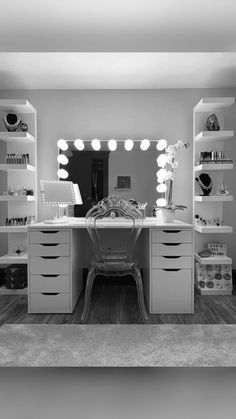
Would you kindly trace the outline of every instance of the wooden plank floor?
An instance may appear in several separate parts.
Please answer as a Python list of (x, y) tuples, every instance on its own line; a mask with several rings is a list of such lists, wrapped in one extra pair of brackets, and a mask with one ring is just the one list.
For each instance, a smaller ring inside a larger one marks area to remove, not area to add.
[[(132, 284), (124, 285), (111, 284), (113, 285), (95, 283), (92, 296), (89, 324), (133, 324), (142, 323), (138, 308), (136, 287)], [(149, 315), (150, 324), (236, 324), (236, 292), (231, 296), (201, 296), (195, 291), (195, 314), (169, 315)], [(27, 314), (27, 296), (0, 296), (0, 325), (7, 323), (12, 324), (16, 323), (21, 324), (79, 324), (80, 322), (84, 299), (84, 293), (82, 293), (73, 314)]]

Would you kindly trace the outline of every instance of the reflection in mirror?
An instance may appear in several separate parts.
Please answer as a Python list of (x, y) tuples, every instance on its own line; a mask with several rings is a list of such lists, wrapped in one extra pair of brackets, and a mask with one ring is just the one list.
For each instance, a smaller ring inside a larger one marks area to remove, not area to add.
[(143, 143), (143, 149), (140, 148), (141, 141), (134, 141), (132, 150), (127, 151), (124, 146), (124, 141), (118, 141), (112, 144), (114, 151), (110, 151), (108, 145), (108, 141), (100, 141), (100, 148), (96, 152), (89, 141), (76, 140), (77, 142), (75, 147), (74, 141), (67, 141), (68, 149), (63, 151), (59, 148), (59, 156), (63, 155), (67, 157), (68, 161), (63, 157), (58, 157), (59, 169), (65, 169), (68, 173), (67, 180), (79, 185), (80, 191), (82, 196), (83, 204), (79, 206), (75, 205), (74, 215), (78, 217), (84, 217), (89, 209), (104, 197), (114, 194), (116, 194), (126, 199), (132, 199), (138, 202), (143, 203), (147, 202), (146, 211), (146, 216), (151, 216), (153, 207), (155, 203), (157, 194), (156, 187), (157, 158), (160, 153), (156, 147), (157, 143), (154, 141)]

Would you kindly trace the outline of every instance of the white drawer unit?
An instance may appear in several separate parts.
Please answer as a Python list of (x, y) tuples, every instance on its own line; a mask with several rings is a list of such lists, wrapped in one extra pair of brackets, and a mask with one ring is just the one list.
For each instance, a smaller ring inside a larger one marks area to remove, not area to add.
[(36, 256), (69, 256), (70, 252), (69, 243), (42, 243), (36, 244), (38, 243), (32, 243), (31, 246), (30, 251), (30, 255), (31, 257)]
[(33, 293), (42, 292), (52, 292), (65, 293), (69, 293), (70, 289), (70, 279), (69, 275), (55, 274), (43, 274), (39, 275), (31, 275), (30, 288), (30, 293), (35, 292)]
[(151, 276), (152, 285), (151, 308), (151, 313), (165, 313), (169, 314), (174, 313), (190, 313), (191, 311), (192, 280), (192, 274), (191, 270), (177, 269), (170, 269), (166, 270), (162, 269), (153, 269)]
[(145, 281), (149, 281), (144, 286), (149, 310), (151, 314), (170, 314), (193, 313), (193, 246), (192, 248), (193, 234), (192, 229), (184, 229), (172, 228), (162, 229), (156, 228), (150, 230), (149, 239), (149, 268), (146, 275)]
[(151, 268), (157, 269), (172, 268), (176, 268), (181, 269), (179, 268), (186, 269), (191, 269), (192, 260), (191, 256), (153, 256), (152, 259), (152, 263)]
[(192, 256), (192, 243), (152, 243), (152, 256), (183, 256), (185, 255)]
[(72, 313), (82, 288), (82, 269), (80, 269), (80, 263), (78, 260), (77, 248), (78, 236), (72, 230), (51, 228), (39, 229), (29, 228), (29, 262), (28, 277), (29, 281), (28, 308), (29, 313)]
[(70, 293), (58, 293), (56, 292), (52, 293), (48, 292), (42, 293), (36, 293), (32, 292), (30, 296), (29, 308), (31, 313), (66, 313), (70, 312)]
[(69, 234), (69, 230), (46, 230), (48, 229), (44, 230), (30, 231), (30, 243), (69, 243), (70, 239)]
[(166, 229), (160, 230), (156, 229), (152, 229), (151, 232), (151, 239), (152, 243), (192, 243), (192, 236), (193, 234), (191, 230)]
[(34, 257), (30, 257), (30, 270), (31, 274), (69, 274), (70, 268), (70, 259), (69, 257), (57, 256), (50, 256), (38, 257), (32, 256)]

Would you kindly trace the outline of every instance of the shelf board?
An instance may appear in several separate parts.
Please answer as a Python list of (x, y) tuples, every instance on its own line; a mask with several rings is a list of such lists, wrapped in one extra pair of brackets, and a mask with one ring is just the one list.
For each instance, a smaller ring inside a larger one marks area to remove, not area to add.
[(201, 295), (232, 295), (232, 289), (201, 289), (198, 288), (198, 292), (199, 291)]
[(208, 140), (221, 141), (231, 139), (234, 137), (234, 132), (233, 130), (227, 131), (221, 130), (223, 131), (202, 131), (197, 135), (195, 136), (194, 141), (195, 142), (201, 142), (201, 141), (205, 142)]
[(232, 260), (230, 257), (226, 256), (212, 256), (204, 258), (200, 257), (196, 252), (195, 255), (195, 260), (201, 264), (203, 265), (212, 264), (212, 265), (219, 264), (232, 264)]
[(0, 295), (27, 295), (28, 291), (28, 288), (18, 289), (9, 289), (4, 286), (3, 286), (1, 287), (0, 288)]
[(209, 98), (203, 98), (198, 102), (194, 108), (195, 112), (199, 112), (216, 111), (225, 108), (229, 107), (234, 104), (234, 97), (211, 97)]
[(35, 137), (34, 137), (30, 134), (27, 132), (0, 132), (0, 140), (7, 142), (26, 143), (34, 143), (35, 141)]
[(0, 226), (0, 233), (26, 233), (27, 231), (27, 226), (25, 225), (23, 226)]
[(33, 171), (33, 172), (35, 171), (35, 167), (28, 164), (0, 164), (0, 170), (5, 171), (14, 170), (18, 170)]
[(26, 264), (28, 261), (28, 255), (25, 253), (21, 254), (23, 255), (18, 256), (14, 253), (9, 253), (11, 254), (6, 254), (0, 257), (0, 264)]
[(3, 110), (8, 113), (12, 112), (18, 114), (18, 113), (22, 114), (27, 113), (36, 113), (36, 111), (34, 107), (27, 101), (29, 100), (21, 99), (1, 99), (0, 102), (0, 109)]
[(215, 233), (213, 234), (222, 233), (232, 233), (233, 229), (231, 226), (196, 226), (195, 224), (194, 230), (200, 233)]
[(200, 202), (228, 202), (233, 201), (233, 196), (231, 195), (217, 195), (211, 196), (211, 195), (209, 196), (195, 196), (194, 199), (195, 201)]
[(194, 172), (195, 172), (206, 170), (214, 171), (227, 170), (232, 170), (234, 166), (233, 167), (233, 163), (207, 163), (203, 164), (200, 164), (194, 167)]
[(0, 195), (0, 201), (15, 202), (34, 202), (36, 198), (35, 197), (35, 196), (30, 195), (26, 196), (2, 195)]

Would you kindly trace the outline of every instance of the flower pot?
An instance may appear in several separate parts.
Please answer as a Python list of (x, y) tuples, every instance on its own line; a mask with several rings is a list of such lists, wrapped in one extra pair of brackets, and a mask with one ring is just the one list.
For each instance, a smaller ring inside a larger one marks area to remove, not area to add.
[(169, 223), (174, 222), (175, 216), (175, 210), (173, 209), (164, 208), (159, 211), (160, 213), (160, 221), (165, 223)]

